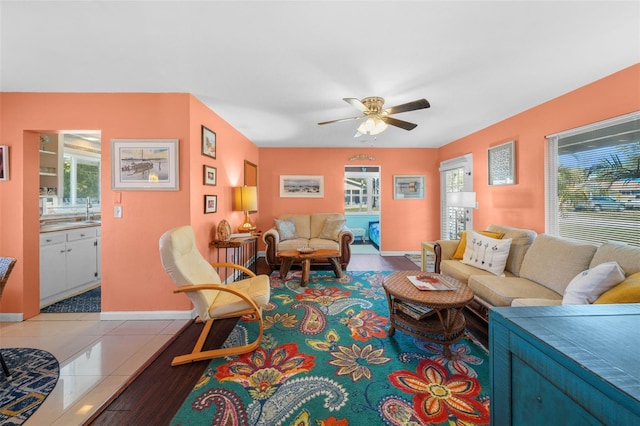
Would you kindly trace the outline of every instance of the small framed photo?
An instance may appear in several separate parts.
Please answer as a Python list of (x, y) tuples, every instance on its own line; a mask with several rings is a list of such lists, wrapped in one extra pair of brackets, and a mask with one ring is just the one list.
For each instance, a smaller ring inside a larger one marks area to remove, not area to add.
[(179, 190), (179, 147), (177, 139), (111, 139), (111, 146), (112, 190), (142, 190), (146, 191), (155, 190), (160, 191)]
[(425, 176), (421, 175), (396, 175), (394, 178), (394, 199), (425, 199)]
[(9, 180), (9, 147), (3, 144), (0, 148), (0, 181)]
[(324, 198), (324, 176), (309, 176), (303, 175), (299, 176), (283, 175), (280, 178), (280, 197), (313, 198)]
[(217, 168), (205, 165), (204, 164), (203, 171), (203, 181), (204, 185), (216, 186), (217, 182)]
[(511, 141), (492, 147), (488, 148), (488, 185), (511, 185), (516, 183), (515, 164), (515, 141)]
[(211, 158), (216, 158), (216, 134), (212, 131), (203, 125), (202, 126), (202, 154)]
[(217, 196), (215, 195), (205, 195), (204, 198), (204, 212), (205, 214), (218, 212), (217, 211)]

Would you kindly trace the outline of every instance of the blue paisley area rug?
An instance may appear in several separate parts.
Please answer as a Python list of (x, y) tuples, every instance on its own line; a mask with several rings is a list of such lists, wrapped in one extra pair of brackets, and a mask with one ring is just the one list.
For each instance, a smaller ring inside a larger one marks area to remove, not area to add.
[(12, 377), (8, 379), (0, 368), (0, 425), (19, 425), (25, 422), (40, 406), (55, 387), (59, 377), (59, 364), (56, 358), (50, 353), (43, 350), (27, 348), (2, 348), (0, 350), (7, 364)]
[[(452, 346), (453, 359), (449, 360), (442, 355), (443, 346), (416, 339), (397, 330), (393, 337), (386, 336), (389, 325), (387, 300), (382, 285), (386, 272), (349, 272), (337, 280), (330, 271), (312, 272), (308, 287), (299, 287), (300, 272), (296, 271), (283, 282), (275, 272), (271, 277), (272, 292), (269, 305), (263, 310), (265, 333), (261, 346), (252, 353), (213, 360), (172, 421), (172, 425), (415, 425), (469, 425), (489, 423), (489, 405), (488, 388), (489, 368), (487, 351), (468, 334)], [(240, 320), (227, 342), (237, 345), (256, 333), (257, 323)]]

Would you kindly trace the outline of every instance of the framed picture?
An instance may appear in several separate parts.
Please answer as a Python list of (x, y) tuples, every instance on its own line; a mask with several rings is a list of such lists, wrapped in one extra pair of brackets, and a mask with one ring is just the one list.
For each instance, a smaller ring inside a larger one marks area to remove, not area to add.
[(310, 176), (302, 175), (298, 176), (286, 175), (282, 175), (280, 178), (280, 197), (318, 198), (324, 198), (324, 176)]
[(204, 155), (216, 159), (216, 134), (212, 131), (203, 125), (202, 126), (202, 155)]
[(203, 181), (204, 185), (208, 185), (215, 186), (217, 183), (217, 168), (205, 165), (203, 167)]
[(394, 199), (425, 199), (425, 176), (421, 175), (396, 175), (394, 178)]
[(9, 147), (3, 144), (0, 148), (0, 181), (9, 180)]
[(516, 183), (515, 164), (515, 141), (512, 141), (488, 148), (488, 185), (510, 185)]
[(205, 214), (218, 212), (217, 211), (217, 196), (215, 195), (205, 195), (204, 198), (204, 212)]
[(112, 190), (179, 190), (179, 148), (177, 139), (111, 139), (111, 146)]

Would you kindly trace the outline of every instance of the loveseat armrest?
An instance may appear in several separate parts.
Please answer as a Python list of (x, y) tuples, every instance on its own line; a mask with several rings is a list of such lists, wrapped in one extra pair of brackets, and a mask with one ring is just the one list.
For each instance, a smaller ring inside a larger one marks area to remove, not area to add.
[(451, 259), (457, 248), (461, 240), (438, 240), (434, 243), (435, 263), (435, 267), (434, 271), (437, 273), (440, 273), (440, 264), (442, 260), (447, 260)]
[(277, 247), (280, 240), (278, 230), (274, 227), (263, 233), (262, 238), (264, 243), (266, 247), (265, 254), (265, 259), (272, 271), (275, 270), (277, 263)]
[(349, 229), (345, 227), (339, 234), (338, 241), (339, 239), (340, 249), (341, 255), (339, 260), (342, 270), (346, 270), (351, 258), (351, 253), (350, 244), (354, 241), (354, 237), (353, 232)]

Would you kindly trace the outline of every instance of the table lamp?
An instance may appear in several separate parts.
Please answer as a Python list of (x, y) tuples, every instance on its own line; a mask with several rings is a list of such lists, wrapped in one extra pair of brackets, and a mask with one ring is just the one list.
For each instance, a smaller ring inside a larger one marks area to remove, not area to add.
[(253, 186), (234, 187), (234, 196), (233, 211), (243, 211), (245, 214), (244, 222), (238, 228), (238, 232), (243, 233), (249, 233), (255, 230), (256, 226), (251, 221), (249, 217), (249, 211), (257, 211), (257, 187)]

